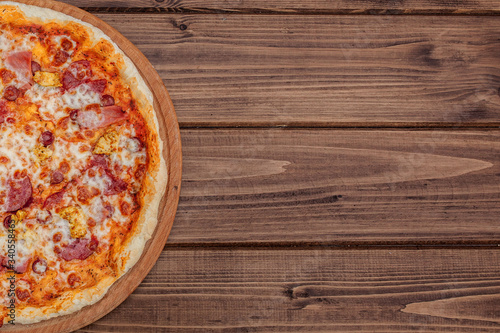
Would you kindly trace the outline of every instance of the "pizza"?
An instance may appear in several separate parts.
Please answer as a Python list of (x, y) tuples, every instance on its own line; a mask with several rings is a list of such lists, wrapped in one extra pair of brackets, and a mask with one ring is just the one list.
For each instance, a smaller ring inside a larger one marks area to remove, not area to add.
[(0, 227), (0, 315), (4, 324), (29, 324), (74, 312), (101, 299), (110, 287), (138, 261), (156, 226), (160, 200), (165, 192), (167, 179), (166, 163), (162, 155), (162, 141), (159, 135), (159, 125), (153, 105), (152, 93), (130, 59), (98, 28), (72, 17), (49, 9), (0, 0), (0, 218), (4, 225)]

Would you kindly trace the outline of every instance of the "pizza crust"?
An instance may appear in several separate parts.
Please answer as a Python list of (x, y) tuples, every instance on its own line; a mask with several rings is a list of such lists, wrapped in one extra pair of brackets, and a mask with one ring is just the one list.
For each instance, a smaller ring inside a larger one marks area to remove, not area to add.
[(163, 153), (163, 142), (159, 134), (159, 122), (153, 106), (154, 100), (153, 95), (146, 83), (133, 63), (117, 45), (100, 29), (71, 16), (50, 9), (7, 1), (0, 1), (0, 5), (8, 5), (18, 7), (28, 18), (38, 22), (42, 16), (44, 21), (53, 20), (64, 23), (68, 21), (80, 24), (91, 30), (93, 39), (97, 42), (102, 39), (110, 43), (113, 47), (115, 52), (123, 59), (124, 65), (121, 69), (121, 74), (132, 90), (135, 99), (139, 102), (142, 115), (146, 121), (149, 132), (148, 144), (149, 162), (148, 172), (143, 184), (142, 194), (141, 211), (137, 221), (135, 233), (128, 240), (125, 247), (121, 253), (119, 265), (122, 269), (119, 277), (115, 279), (110, 277), (102, 280), (94, 287), (77, 292), (67, 292), (60, 297), (60, 301), (55, 308), (51, 307), (39, 308), (29, 307), (16, 311), (16, 323), (25, 324), (31, 324), (52, 318), (73, 313), (86, 306), (94, 304), (103, 298), (110, 287), (115, 282), (129, 270), (139, 261), (147, 242), (151, 237), (157, 225), (160, 202), (165, 193), (168, 179), (167, 165)]

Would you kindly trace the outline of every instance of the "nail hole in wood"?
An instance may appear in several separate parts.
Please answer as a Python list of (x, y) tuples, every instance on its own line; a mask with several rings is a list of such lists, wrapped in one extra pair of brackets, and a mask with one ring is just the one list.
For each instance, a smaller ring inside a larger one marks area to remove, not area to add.
[(187, 25), (183, 24), (182, 23), (179, 27), (181, 31), (183, 31), (187, 29)]

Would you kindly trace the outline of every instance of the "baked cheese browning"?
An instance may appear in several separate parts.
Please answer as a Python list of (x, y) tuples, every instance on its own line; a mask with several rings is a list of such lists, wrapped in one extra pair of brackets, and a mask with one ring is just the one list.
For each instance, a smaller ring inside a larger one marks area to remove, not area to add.
[(73, 291), (90, 289), (106, 278), (119, 278), (126, 260), (122, 250), (133, 235), (141, 206), (141, 190), (149, 167), (148, 130), (138, 102), (121, 73), (124, 63), (109, 41), (101, 40), (94, 42), (90, 31), (73, 22), (40, 24), (28, 21), (15, 8), (0, 5), (0, 154), (0, 217), (5, 222), (0, 231), (0, 274), (3, 278), (0, 294), (0, 316), (5, 313), (10, 300), (5, 292), (8, 263), (8, 228), (11, 220), (15, 223), (16, 248), (14, 270), (19, 282), (16, 288), (16, 307), (20, 311), (31, 307), (54, 308)]

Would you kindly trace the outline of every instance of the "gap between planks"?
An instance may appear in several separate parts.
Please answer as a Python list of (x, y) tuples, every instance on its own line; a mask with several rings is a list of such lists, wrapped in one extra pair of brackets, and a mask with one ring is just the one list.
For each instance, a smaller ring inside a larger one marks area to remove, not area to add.
[(437, 129), (442, 130), (465, 130), (470, 129), (475, 130), (479, 129), (490, 130), (498, 130), (500, 127), (500, 123), (447, 123), (433, 122), (411, 123), (398, 122), (392, 123), (358, 122), (348, 122), (342, 123), (336, 122), (332, 123), (324, 122), (288, 122), (284, 123), (280, 122), (240, 122), (236, 123), (230, 122), (226, 123), (222, 122), (179, 122), (180, 129), (211, 129), (215, 128), (226, 129), (277, 129), (281, 128), (300, 129), (351, 129), (398, 130), (398, 129), (405, 130), (411, 129), (420, 130), (433, 130)]
[(170, 243), (167, 241), (163, 251), (176, 251), (213, 249), (222, 250), (238, 249), (239, 250), (336, 250), (413, 250), (436, 249), (500, 249), (500, 240), (495, 240), (479, 242), (453, 241), (427, 241), (406, 243), (402, 242), (326, 242), (268, 242), (256, 243), (234, 242), (214, 243), (210, 242), (202, 243)]

